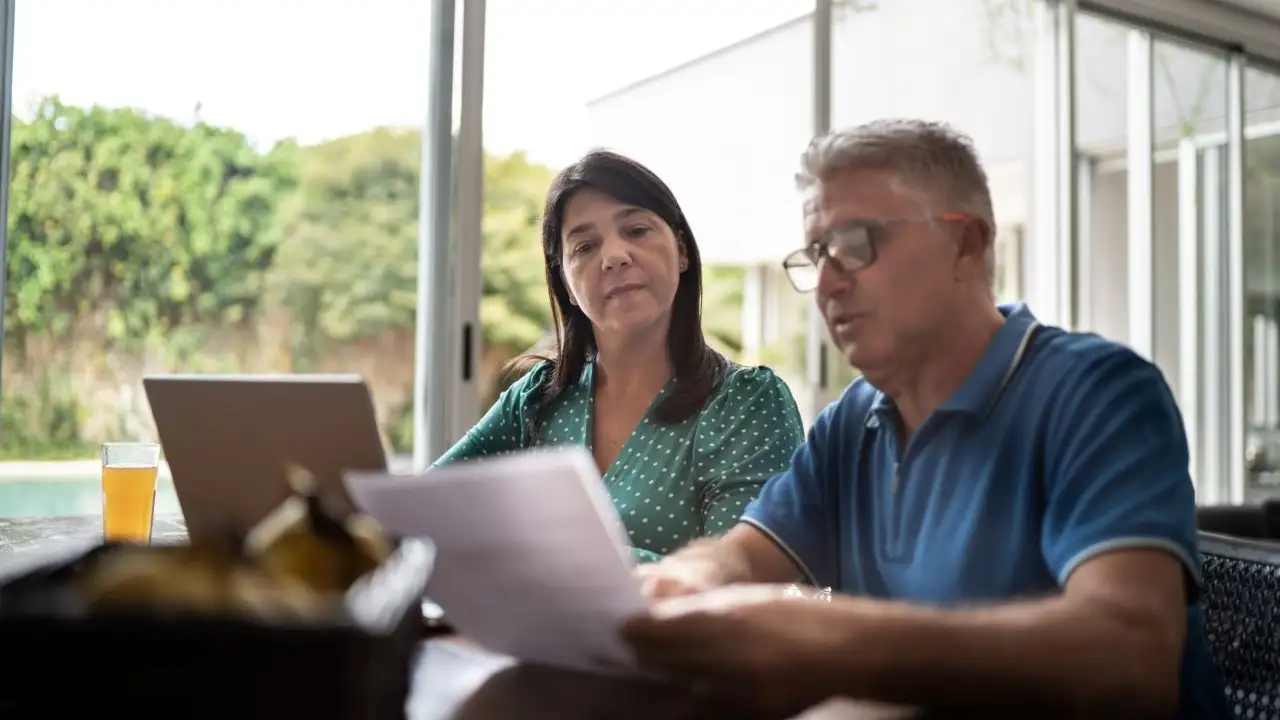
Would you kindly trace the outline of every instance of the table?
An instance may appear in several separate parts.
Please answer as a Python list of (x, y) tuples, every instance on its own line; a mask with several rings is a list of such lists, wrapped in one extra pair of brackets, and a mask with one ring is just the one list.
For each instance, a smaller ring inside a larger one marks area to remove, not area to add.
[[(564, 719), (608, 717), (623, 720), (656, 718), (679, 720), (734, 717), (730, 713), (707, 706), (677, 688), (666, 685), (613, 678), (520, 664), (509, 658), (491, 654), (460, 639), (440, 639), (426, 642), (415, 671), (414, 692), (409, 704), (409, 720), (529, 720), (549, 718)], [(903, 708), (862, 702), (832, 701), (799, 716), (804, 720), (878, 720), (918, 717), (918, 713)]]
[[(413, 687), (407, 710), (409, 720), (528, 720), (548, 718), (564, 719), (606, 717), (622, 720), (648, 718), (676, 720), (727, 717), (675, 687), (522, 664), (509, 657), (493, 654), (458, 637), (425, 641), (415, 667)], [(97, 543), (102, 535), (99, 516), (81, 517), (0, 519), (0, 580), (36, 565), (81, 551)], [(855, 702), (832, 702), (801, 715), (804, 720), (874, 720), (909, 717), (914, 714), (900, 708)], [(159, 542), (181, 542), (187, 537), (181, 516), (156, 517), (153, 539)]]
[[(21, 573), (30, 568), (63, 556), (68, 557), (101, 542), (101, 517), (97, 515), (84, 516), (21, 518), (0, 518), (0, 580), (8, 576)], [(172, 543), (186, 541), (185, 525), (180, 514), (156, 515), (153, 524), (153, 540), (158, 543)]]
[[(101, 517), (96, 515), (86, 516), (19, 518), (0, 518), (0, 553), (20, 552), (45, 548), (68, 542), (96, 542), (101, 536)], [(183, 540), (186, 536), (185, 526), (181, 514), (164, 514), (156, 516), (153, 522), (153, 537), (161, 541)]]

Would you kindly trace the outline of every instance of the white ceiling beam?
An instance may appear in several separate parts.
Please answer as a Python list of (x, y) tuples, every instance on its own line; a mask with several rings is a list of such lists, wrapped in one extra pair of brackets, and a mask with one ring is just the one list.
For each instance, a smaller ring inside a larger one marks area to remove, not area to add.
[(1151, 30), (1218, 47), (1225, 51), (1241, 50), (1252, 59), (1280, 70), (1280, 17), (1264, 13), (1222, 0), (1079, 0), (1078, 5), (1080, 9), (1147, 26)]

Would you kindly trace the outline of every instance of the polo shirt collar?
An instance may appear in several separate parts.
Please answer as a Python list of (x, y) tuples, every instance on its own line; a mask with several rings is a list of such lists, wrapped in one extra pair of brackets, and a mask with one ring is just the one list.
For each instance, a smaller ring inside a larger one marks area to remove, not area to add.
[[(1007, 381), (1023, 358), (1032, 329), (1038, 322), (1026, 304), (1022, 302), (998, 306), (1006, 319), (973, 370), (958, 389), (938, 409), (944, 412), (962, 412), (980, 416), (985, 415), (994, 404)], [(883, 392), (879, 392), (873, 408), (877, 416), (894, 409), (893, 402)]]

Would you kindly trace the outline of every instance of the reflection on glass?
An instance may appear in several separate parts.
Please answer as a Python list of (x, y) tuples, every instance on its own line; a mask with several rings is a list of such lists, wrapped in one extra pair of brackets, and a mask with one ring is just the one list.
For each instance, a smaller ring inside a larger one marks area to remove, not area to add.
[[(124, 0), (109, 7), (69, 0), (49, 0), (17, 8), (3, 359), (3, 401), (0, 405), (0, 515), (98, 514), (102, 509), (98, 454), (103, 441), (152, 441), (157, 438), (139, 379), (150, 372), (221, 373), (356, 372), (369, 380), (390, 447), (403, 453), (411, 434), (420, 125), (425, 113), (427, 3), (330, 3), (304, 14), (242, 1), (193, 0), (179, 4)], [(171, 490), (160, 483), (156, 513), (174, 512)], [(333, 53), (333, 37), (344, 37), (344, 53)]]
[(995, 258), (994, 289), (997, 302), (1007, 303), (1024, 300), (1024, 292), (1022, 256), (1025, 239), (1025, 230), (1022, 224), (999, 228), (995, 241)]
[(1081, 257), (1076, 289), (1080, 297), (1078, 327), (1121, 342), (1127, 341), (1127, 195), (1128, 75), (1116, 69), (1126, 66), (1128, 29), (1120, 24), (1082, 12), (1077, 15), (1075, 34), (1075, 101), (1073, 111), (1079, 162), (1079, 228), (1081, 244), (1089, 250)]
[(1166, 39), (1154, 41), (1152, 67), (1156, 142), (1224, 131), (1227, 115), (1227, 64), (1225, 58), (1201, 48), (1188, 46)]
[[(1212, 134), (1223, 132), (1227, 111), (1227, 59), (1205, 49), (1184, 45), (1159, 37), (1152, 44), (1153, 162), (1151, 195), (1152, 221), (1152, 315), (1154, 326), (1154, 359), (1172, 385), (1176, 386), (1182, 370), (1181, 302), (1196, 300), (1180, 286), (1180, 237), (1204, 239), (1205, 227), (1184, 230), (1181, 225), (1190, 216), (1205, 223), (1208, 217), (1203, 190), (1187, 196), (1179, 174), (1185, 170), (1203, 178), (1206, 164), (1221, 162), (1222, 152), (1205, 149)], [(1180, 168), (1181, 161), (1194, 162), (1193, 168)], [(1195, 430), (1189, 432), (1191, 443), (1197, 442)], [(1183, 152), (1189, 147), (1194, 149), (1192, 158)], [(1204, 488), (1205, 477), (1194, 478)]]
[[(1267, 116), (1274, 116), (1277, 108), (1259, 108), (1248, 115), (1253, 136), (1245, 143), (1244, 222), (1244, 310), (1245, 393), (1243, 410), (1246, 420), (1246, 467), (1249, 475), (1247, 491), (1273, 493), (1280, 485), (1280, 263), (1280, 133)], [(1253, 87), (1274, 87), (1275, 79), (1251, 69), (1246, 76), (1246, 97), (1251, 96)]]

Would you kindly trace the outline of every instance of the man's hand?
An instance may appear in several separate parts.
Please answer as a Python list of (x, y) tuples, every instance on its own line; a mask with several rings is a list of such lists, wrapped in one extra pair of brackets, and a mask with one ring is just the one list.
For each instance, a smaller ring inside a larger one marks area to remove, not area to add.
[(626, 624), (621, 632), (644, 666), (663, 671), (677, 681), (762, 717), (791, 717), (831, 696), (826, 680), (833, 669), (826, 660), (832, 635), (826, 618), (831, 604), (810, 598), (813, 592), (794, 598), (784, 585), (732, 585), (701, 593), (673, 597), (656, 603), (650, 613)]
[(641, 582), (641, 591), (647, 597), (654, 599), (668, 598), (705, 592), (715, 587), (714, 570), (705, 561), (694, 559), (687, 560), (676, 557), (635, 567), (633, 573)]
[(648, 597), (658, 599), (693, 594), (736, 583), (771, 583), (792, 581), (800, 576), (799, 569), (779, 546), (750, 524), (740, 523), (723, 536), (696, 540), (684, 549), (656, 563), (639, 566), (633, 573), (641, 580), (643, 593)]

